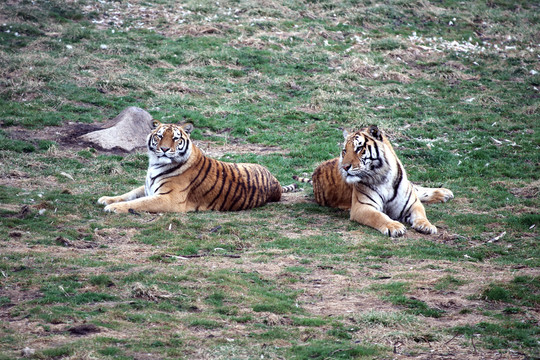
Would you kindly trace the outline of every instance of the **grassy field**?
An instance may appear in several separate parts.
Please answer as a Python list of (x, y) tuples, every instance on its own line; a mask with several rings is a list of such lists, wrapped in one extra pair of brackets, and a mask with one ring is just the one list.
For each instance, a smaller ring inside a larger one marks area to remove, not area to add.
[[(0, 359), (34, 358), (41, 359), (522, 359), (540, 357), (539, 187), (540, 7), (536, 1), (370, 0), (244, 1), (240, 0), (196, 1), (150, 0), (110, 1), (10, 0), (0, 3)], [(275, 204), (237, 213), (139, 214), (106, 214), (96, 200), (103, 195), (120, 194), (144, 183), (147, 161), (144, 150), (133, 154), (107, 153), (76, 143), (75, 129), (112, 119), (129, 105), (141, 107), (163, 122), (194, 122), (193, 139), (212, 156), (227, 161), (257, 162), (269, 168), (283, 184), (293, 183), (292, 175), (309, 175), (320, 162), (338, 156), (343, 131), (375, 123), (389, 135), (412, 180), (425, 186), (447, 186), (456, 196), (450, 203), (427, 206), (428, 218), (439, 228), (438, 235), (426, 236), (409, 229), (403, 238), (392, 239), (349, 220), (348, 212), (317, 206), (309, 186)]]

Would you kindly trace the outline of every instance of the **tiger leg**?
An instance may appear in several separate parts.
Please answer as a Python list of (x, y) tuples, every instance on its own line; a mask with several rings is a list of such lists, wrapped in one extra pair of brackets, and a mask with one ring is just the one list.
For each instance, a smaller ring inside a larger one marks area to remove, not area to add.
[(151, 195), (153, 196), (141, 197), (133, 200), (110, 204), (105, 207), (103, 211), (118, 213), (126, 213), (130, 211), (139, 211), (156, 213), (161, 212), (185, 212), (187, 211), (185, 202), (173, 206), (171, 205), (178, 201), (174, 201), (165, 195)]
[(398, 237), (404, 235), (406, 228), (402, 223), (393, 220), (388, 216), (371, 205), (359, 203), (355, 203), (351, 208), (350, 219), (378, 230), (384, 234), (393, 237)]
[(123, 202), (133, 200), (145, 196), (145, 187), (144, 185), (133, 190), (122, 195), (110, 197), (108, 196), (104, 196), (99, 198), (98, 201), (99, 204), (108, 205), (114, 203)]
[(426, 215), (424, 206), (420, 201), (416, 200), (414, 204), (411, 207), (409, 218), (412, 228), (419, 232), (427, 234), (437, 234), (437, 228), (429, 222)]
[(455, 197), (454, 196), (451, 190), (444, 188), (430, 188), (424, 187), (417, 185), (413, 185), (416, 193), (421, 202), (426, 203), (443, 203)]

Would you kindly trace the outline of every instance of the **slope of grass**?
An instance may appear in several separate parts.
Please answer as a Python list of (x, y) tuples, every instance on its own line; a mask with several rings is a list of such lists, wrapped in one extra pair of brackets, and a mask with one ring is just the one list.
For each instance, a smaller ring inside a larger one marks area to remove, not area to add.
[[(513, 355), (538, 356), (537, 338), (539, 186), (538, 89), (540, 85), (537, 38), (540, 9), (533, 1), (343, 1), (325, 0), (296, 2), (196, 1), (82, 1), (35, 0), (0, 4), (0, 272), (0, 359), (20, 358), (26, 346), (40, 359), (119, 358), (251, 359), (256, 358), (388, 358), (394, 352), (405, 356), (444, 355), (450, 350), (458, 357)], [(316, 206), (309, 187), (280, 203), (238, 213), (140, 214), (105, 214), (95, 200), (101, 196), (125, 192), (143, 183), (146, 170), (146, 154), (108, 154), (89, 148), (70, 148), (57, 141), (71, 125), (104, 122), (129, 106), (139, 106), (164, 122), (194, 122), (193, 138), (211, 149), (220, 149), (221, 160), (263, 163), (284, 184), (292, 183), (291, 175), (309, 175), (320, 162), (338, 156), (343, 130), (375, 123), (389, 135), (412, 180), (424, 185), (449, 187), (457, 197), (449, 203), (427, 206), (427, 215), (439, 229), (439, 235), (426, 236), (409, 229), (405, 238), (391, 239), (349, 220), (348, 212)], [(261, 148), (272, 151), (237, 151)]]

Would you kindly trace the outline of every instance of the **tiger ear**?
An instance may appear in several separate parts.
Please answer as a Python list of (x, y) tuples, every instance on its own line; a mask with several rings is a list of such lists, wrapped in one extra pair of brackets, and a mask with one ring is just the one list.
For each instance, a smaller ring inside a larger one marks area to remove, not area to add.
[(155, 129), (161, 125), (161, 122), (155, 119), (153, 119), (152, 122), (152, 129)]
[(190, 123), (186, 123), (181, 126), (184, 131), (189, 135), (193, 131), (194, 127), (194, 125)]
[(343, 129), (343, 136), (345, 140), (346, 140), (349, 134), (349, 132), (345, 129)]
[(383, 137), (382, 133), (378, 128), (376, 125), (371, 125), (368, 129), (368, 133), (376, 139), (382, 141)]

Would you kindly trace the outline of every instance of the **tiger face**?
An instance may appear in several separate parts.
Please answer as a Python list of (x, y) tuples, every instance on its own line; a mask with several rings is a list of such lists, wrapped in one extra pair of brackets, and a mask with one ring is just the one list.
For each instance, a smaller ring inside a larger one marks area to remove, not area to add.
[(190, 134), (193, 129), (193, 125), (188, 123), (183, 125), (169, 124), (163, 124), (156, 120), (152, 122), (153, 130), (149, 135), (147, 141), (147, 146), (151, 164), (158, 164), (183, 163), (187, 161), (191, 153), (191, 145)]
[(384, 166), (384, 147), (382, 134), (375, 125), (368, 128), (363, 129), (351, 134), (344, 131), (344, 136), (345, 140), (340, 157), (339, 164), (340, 173), (348, 184), (353, 184), (361, 181), (371, 183), (378, 175), (378, 170)]

